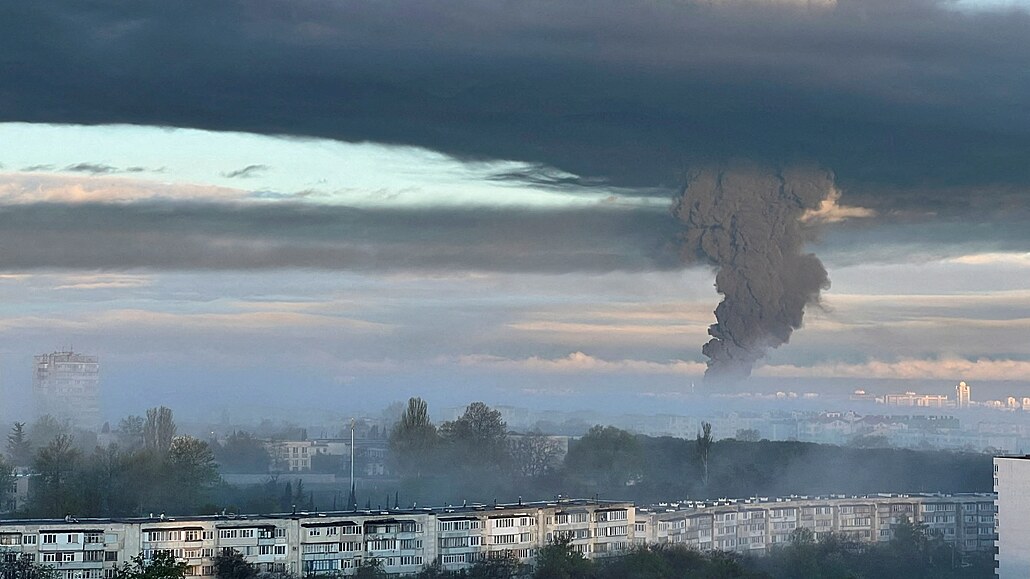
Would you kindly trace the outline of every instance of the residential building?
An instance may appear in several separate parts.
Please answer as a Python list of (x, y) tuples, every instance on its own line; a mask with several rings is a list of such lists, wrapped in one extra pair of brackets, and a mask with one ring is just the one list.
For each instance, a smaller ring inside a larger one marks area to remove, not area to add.
[(97, 428), (101, 422), (99, 378), (99, 362), (97, 356), (86, 355), (69, 351), (61, 351), (34, 356), (33, 388), (38, 415), (48, 414), (62, 421), (67, 420), (73, 425), (88, 428)]
[(482, 558), (511, 555), (529, 564), (539, 549), (556, 536), (570, 536), (576, 549), (589, 558), (602, 557), (625, 552), (631, 543), (635, 509), (631, 503), (576, 500), (565, 500), (542, 503), (479, 505), (458, 507), (264, 515), (237, 515), (119, 519), (0, 520), (0, 556), (23, 556), (55, 567), (61, 579), (112, 579), (116, 567), (141, 553), (146, 560), (159, 551), (168, 551), (188, 565), (188, 577), (214, 577), (214, 558), (226, 549), (235, 549), (262, 571), (297, 574), (352, 575), (362, 560), (378, 559), (390, 575), (410, 574), (437, 560), (446, 569), (464, 569)]
[(997, 494), (997, 551), (995, 556), (998, 576), (1003, 579), (1030, 577), (1030, 551), (1027, 547), (1030, 542), (1030, 454), (1020, 456), (1000, 456), (994, 458), (994, 487)]
[(971, 391), (970, 387), (966, 382), (962, 381), (956, 387), (956, 403), (959, 408), (967, 408), (970, 406), (971, 396)]
[(800, 497), (671, 503), (636, 509), (634, 543), (665, 543), (682, 544), (702, 550), (716, 549), (741, 553), (762, 554), (789, 541), (791, 533), (800, 526), (811, 529), (817, 540), (832, 532), (846, 535), (861, 542), (887, 541), (892, 538), (895, 526), (903, 520), (927, 525), (928, 532), (956, 545), (961, 553), (993, 550), (995, 537), (994, 520), (994, 496), (984, 493), (950, 495), (930, 494), (885, 494), (861, 496)]

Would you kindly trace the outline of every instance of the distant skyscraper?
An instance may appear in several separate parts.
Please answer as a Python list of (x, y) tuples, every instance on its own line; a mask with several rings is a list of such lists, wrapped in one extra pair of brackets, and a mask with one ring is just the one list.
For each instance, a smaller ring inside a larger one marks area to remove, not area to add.
[(970, 406), (970, 395), (971, 393), (969, 385), (963, 381), (956, 386), (956, 394), (957, 406), (960, 408), (966, 408)]
[(38, 414), (49, 414), (60, 420), (69, 420), (73, 425), (92, 428), (97, 427), (101, 420), (99, 389), (99, 358), (68, 351), (38, 355), (34, 357), (34, 378), (33, 382)]

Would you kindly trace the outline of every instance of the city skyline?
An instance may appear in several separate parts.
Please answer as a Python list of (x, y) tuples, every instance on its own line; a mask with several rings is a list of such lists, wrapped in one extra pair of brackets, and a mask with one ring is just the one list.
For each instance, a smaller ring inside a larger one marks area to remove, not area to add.
[[(1030, 50), (1030, 16), (1024, 3), (920, 1), (740, 2), (603, 5), (587, 16), (569, 3), (534, 3), (519, 10), (484, 0), (434, 11), (402, 0), (381, 5), (259, 3), (245, 7), (91, 6), (57, 0), (37, 8), (0, 7), (0, 51), (12, 66), (0, 68), (0, 388), (11, 416), (29, 406), (31, 356), (70, 343), (105, 360), (104, 396), (111, 412), (178, 401), (189, 410), (231, 405), (242, 399), (300, 406), (360, 398), (373, 408), (414, 394), (445, 402), (475, 398), (544, 406), (612, 395), (612, 406), (669, 393), (792, 389), (846, 395), (856, 388), (905, 391), (950, 388), (960, 380), (1020, 398), (1030, 393), (1030, 240), (1028, 214), (1030, 131), (1020, 95), (1030, 93), (1021, 56)], [(721, 258), (696, 238), (719, 228), (672, 208), (692, 195), (735, 203), (736, 216), (761, 214), (790, 233), (784, 245), (827, 271), (793, 289), (793, 261), (752, 260), (748, 281), (774, 280), (786, 297), (757, 302), (784, 305), (773, 328), (762, 328), (743, 345), (753, 378), (741, 384), (706, 385), (704, 346), (722, 296), (713, 288)], [(733, 176), (750, 171), (773, 181), (788, 174), (819, 175), (819, 191), (795, 205), (716, 190), (683, 194), (699, 175)]]

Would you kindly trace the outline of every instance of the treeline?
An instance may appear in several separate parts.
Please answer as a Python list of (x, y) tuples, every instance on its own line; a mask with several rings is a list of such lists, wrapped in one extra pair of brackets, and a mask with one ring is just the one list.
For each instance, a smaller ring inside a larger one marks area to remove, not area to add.
[(11, 465), (26, 466), (35, 473), (28, 504), (16, 515), (40, 517), (87, 516), (136, 516), (163, 512), (180, 515), (220, 512), (280, 512), (292, 510), (323, 510), (386, 505), (403, 506), (548, 499), (557, 495), (627, 500), (642, 504), (683, 499), (890, 492), (990, 492), (993, 488), (991, 456), (962, 452), (845, 447), (799, 442), (730, 439), (714, 441), (700, 428), (696, 439), (639, 436), (618, 428), (597, 426), (565, 446), (562, 439), (537, 432), (511, 434), (500, 413), (480, 402), (471, 403), (457, 420), (433, 424), (425, 401), (413, 397), (389, 431), (390, 467), (398, 480), (376, 482), (358, 489), (355, 498), (345, 486), (306, 489), (301, 482), (281, 482), (272, 474), (263, 484), (237, 488), (224, 484), (218, 472), (267, 472), (269, 458), (262, 441), (244, 431), (231, 434), (222, 444), (179, 435), (169, 408), (149, 409), (145, 416), (128, 416), (105, 435), (112, 443), (101, 447), (94, 433), (74, 431), (45, 416), (30, 427), (17, 422), (7, 437), (7, 462), (0, 457), (0, 512), (10, 503)]
[[(220, 480), (213, 453), (208, 443), (188, 435), (178, 435), (172, 411), (164, 407), (149, 409), (145, 417), (131, 416), (122, 420), (116, 433), (118, 442), (103, 447), (95, 444), (87, 451), (88, 437), (59, 423), (46, 415), (28, 431), (23, 423), (16, 423), (9, 434), (7, 449), (12, 463), (29, 466), (33, 474), (28, 503), (17, 515), (30, 517), (91, 516), (127, 516), (162, 512), (188, 514), (215, 508), (209, 501)], [(5, 461), (0, 467), (0, 477), (11, 477), (11, 464)]]
[(458, 503), (465, 501), (515, 500), (519, 497), (548, 498), (560, 493), (569, 496), (614, 498), (642, 503), (699, 498), (900, 492), (990, 492), (993, 487), (991, 457), (977, 453), (849, 447), (786, 441), (711, 440), (710, 432), (700, 428), (696, 440), (635, 435), (618, 428), (595, 426), (579, 439), (571, 441), (564, 457), (558, 440), (540, 433), (510, 436), (500, 413), (479, 402), (471, 404), (459, 419), (436, 426), (429, 420), (426, 402), (414, 397), (389, 435), (394, 470), (401, 478), (402, 495), (427, 503)]

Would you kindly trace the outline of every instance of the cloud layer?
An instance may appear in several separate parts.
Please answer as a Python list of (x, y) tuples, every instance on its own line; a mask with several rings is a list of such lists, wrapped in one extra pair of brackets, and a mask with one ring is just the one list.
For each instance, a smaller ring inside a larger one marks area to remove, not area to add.
[(580, 2), (465, 0), (430, 6), (414, 0), (356, 2), (258, 0), (245, 2), (195, 3), (45, 0), (0, 5), (0, 119), (40, 122), (126, 123), (186, 126), (409, 144), (467, 157), (530, 161), (619, 184), (678, 186), (685, 170), (709, 160), (737, 157), (780, 163), (807, 160), (834, 169), (843, 188), (869, 208), (970, 206), (969, 187), (979, 188), (974, 208), (995, 207), (1005, 193), (1030, 186), (1030, 120), (1022, 97), (1030, 91), (1024, 56), (1030, 52), (1030, 15), (1017, 9), (959, 10), (948, 0), (842, 0), (837, 3), (600, 1), (586, 9)]

